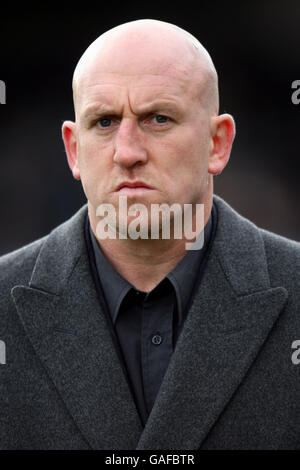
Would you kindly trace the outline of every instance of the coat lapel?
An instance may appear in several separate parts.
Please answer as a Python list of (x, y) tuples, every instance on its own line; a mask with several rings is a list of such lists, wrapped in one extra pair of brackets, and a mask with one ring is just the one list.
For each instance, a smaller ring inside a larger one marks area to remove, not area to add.
[(263, 242), (260, 234), (256, 227), (238, 215), (221, 200), (215, 196), (215, 201), (218, 211), (218, 224), (217, 233), (204, 275), (189, 312), (155, 403), (145, 428), (138, 443), (137, 449), (198, 449), (244, 378), (264, 343), (287, 300), (287, 291), (281, 287), (271, 288), (268, 274)]
[(86, 206), (77, 215), (50, 234), (39, 255), (29, 286), (17, 286), (11, 291), (21, 320), (35, 351), (39, 356), (47, 371), (84, 438), (93, 449), (130, 449), (135, 448), (142, 430), (142, 426), (112, 340), (111, 334), (106, 319), (99, 303), (92, 279), (83, 235)]

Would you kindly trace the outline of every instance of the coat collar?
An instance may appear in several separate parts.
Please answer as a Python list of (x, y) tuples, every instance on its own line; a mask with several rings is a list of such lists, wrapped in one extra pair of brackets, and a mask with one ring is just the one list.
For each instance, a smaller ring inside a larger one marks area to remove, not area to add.
[(283, 308), (287, 298), (287, 291), (280, 287), (271, 288), (269, 279), (263, 241), (257, 228), (250, 222), (240, 216), (219, 198), (214, 197), (218, 213), (218, 227), (212, 250), (199, 288), (195, 296), (155, 403), (146, 425), (143, 429), (113, 343), (108, 326), (91, 277), (84, 237), (84, 222), (87, 211), (86, 205), (71, 219), (51, 233), (40, 251), (29, 286), (15, 286), (12, 293), (20, 318), (35, 350), (42, 361), (82, 434), (93, 449), (194, 449), (199, 447), (240, 384)]

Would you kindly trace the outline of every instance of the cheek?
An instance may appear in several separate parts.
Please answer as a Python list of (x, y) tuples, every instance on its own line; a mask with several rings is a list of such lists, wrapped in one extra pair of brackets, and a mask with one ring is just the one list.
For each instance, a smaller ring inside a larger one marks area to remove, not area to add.
[(99, 171), (109, 162), (109, 158), (111, 154), (111, 145), (107, 144), (100, 143), (94, 135), (88, 134), (82, 136), (79, 141), (78, 150), (78, 159), (79, 165), (82, 170), (85, 174), (88, 174), (92, 177), (97, 177), (97, 173), (99, 176)]
[(181, 139), (177, 140), (170, 150), (171, 157), (168, 169), (168, 175), (169, 185), (177, 192), (176, 197), (189, 202), (199, 200), (202, 196), (207, 184), (207, 180), (209, 157), (209, 139), (207, 134), (198, 132), (195, 130), (190, 131), (182, 134)]
[(92, 202), (97, 202), (101, 196), (101, 193), (105, 191), (110, 172), (109, 163), (111, 150), (109, 146), (100, 145), (94, 139), (86, 138), (82, 138), (78, 147), (78, 164), (80, 172), (82, 185), (87, 198)]
[(176, 139), (171, 140), (167, 143), (168, 147), (168, 152), (170, 156), (168, 163), (175, 172), (181, 173), (186, 176), (188, 175), (192, 179), (194, 176), (207, 171), (208, 166), (209, 148), (209, 139), (207, 133), (202, 132), (197, 129), (189, 129), (183, 129)]

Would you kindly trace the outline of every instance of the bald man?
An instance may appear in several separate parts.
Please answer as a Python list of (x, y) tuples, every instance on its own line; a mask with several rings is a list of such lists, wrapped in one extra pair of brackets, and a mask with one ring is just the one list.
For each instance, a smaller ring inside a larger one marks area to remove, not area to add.
[(208, 52), (192, 35), (176, 26), (156, 20), (139, 20), (118, 26), (100, 36), (86, 50), (76, 66), (73, 79), (75, 122), (64, 121), (62, 131), (68, 162), (74, 178), (81, 181), (88, 202), (72, 218), (41, 239), (0, 259), (1, 284), (0, 339), (3, 344), (0, 368), (0, 449), (109, 449), (113, 450), (258, 449), (300, 449), (300, 363), (299, 244), (263, 230), (241, 216), (213, 192), (213, 176), (221, 173), (228, 161), (235, 133), (234, 119), (228, 114), (219, 114), (217, 73)]

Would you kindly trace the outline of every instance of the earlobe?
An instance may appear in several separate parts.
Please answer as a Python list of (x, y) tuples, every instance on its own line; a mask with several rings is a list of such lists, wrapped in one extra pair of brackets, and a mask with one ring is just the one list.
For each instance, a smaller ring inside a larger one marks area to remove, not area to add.
[(71, 121), (64, 121), (62, 128), (62, 136), (67, 156), (68, 163), (71, 170), (75, 179), (80, 180), (80, 173), (78, 165), (77, 152), (76, 124)]
[(229, 159), (233, 141), (235, 136), (235, 125), (234, 120), (232, 116), (228, 114), (223, 114), (212, 118), (212, 141), (213, 143), (209, 161), (208, 172), (213, 175), (217, 175), (221, 173), (225, 167)]

